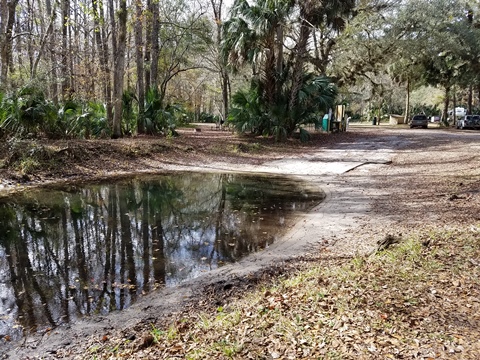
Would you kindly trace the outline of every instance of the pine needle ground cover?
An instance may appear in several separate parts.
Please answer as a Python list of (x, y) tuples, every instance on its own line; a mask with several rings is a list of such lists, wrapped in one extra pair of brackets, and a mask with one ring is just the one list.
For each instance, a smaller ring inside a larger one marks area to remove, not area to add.
[[(256, 275), (256, 284), (242, 287), (222, 297), (213, 293), (213, 289), (205, 289), (205, 298), (178, 314), (171, 320), (161, 324), (152, 323), (134, 339), (106, 336), (91, 344), (79, 358), (102, 359), (325, 359), (417, 359), (476, 359), (480, 351), (480, 226), (464, 226), (412, 232), (398, 243), (382, 251), (351, 258), (337, 258), (324, 254), (289, 261)], [(212, 303), (212, 296), (217, 296), (219, 300)]]

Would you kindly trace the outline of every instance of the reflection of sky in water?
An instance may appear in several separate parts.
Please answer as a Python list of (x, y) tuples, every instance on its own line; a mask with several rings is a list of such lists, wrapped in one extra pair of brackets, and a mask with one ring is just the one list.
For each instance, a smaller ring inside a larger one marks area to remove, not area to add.
[(218, 267), (218, 259), (218, 254), (210, 259), (208, 259), (208, 255), (213, 251), (213, 245), (209, 239), (214, 238), (214, 229), (207, 229), (204, 231), (192, 231), (190, 234), (191, 238), (185, 241), (186, 245), (179, 247), (168, 253), (168, 260), (166, 264), (166, 285), (171, 286), (187, 279), (195, 278), (204, 272)]
[(180, 175), (133, 179), (106, 185), (72, 186), (54, 191), (47, 190), (28, 193), (0, 202), (0, 337), (21, 338), (22, 327), (15, 327), (17, 322), (27, 329), (35, 331), (71, 321), (82, 315), (108, 312), (127, 308), (136, 298), (160, 286), (171, 286), (238, 259), (247, 254), (264, 248), (274, 241), (294, 210), (301, 211), (319, 202), (323, 195), (302, 188), (295, 182), (273, 177), (257, 177), (228, 174), (182, 174)]

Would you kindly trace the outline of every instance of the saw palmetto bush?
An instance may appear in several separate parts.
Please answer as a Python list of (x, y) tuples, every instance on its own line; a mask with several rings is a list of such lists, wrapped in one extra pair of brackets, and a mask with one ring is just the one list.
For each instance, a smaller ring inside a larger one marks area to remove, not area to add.
[(105, 136), (109, 133), (104, 104), (95, 102), (85, 102), (70, 100), (58, 105), (48, 100), (40, 89), (32, 86), (27, 86), (9, 94), (0, 93), (0, 127), (7, 135), (20, 138), (44, 136), (51, 138), (85, 138)]
[(60, 104), (54, 108), (54, 112), (50, 121), (43, 126), (43, 134), (50, 138), (63, 139), (68, 138), (81, 138), (88, 139), (92, 137), (107, 137), (110, 131), (106, 120), (106, 112), (103, 104), (91, 101), (89, 102), (74, 101), (70, 100)]
[(166, 136), (177, 136), (178, 134), (176, 130), (177, 124), (182, 121), (184, 111), (182, 107), (178, 105), (168, 105), (164, 106), (162, 103), (160, 93), (157, 89), (151, 89), (146, 93), (145, 106), (145, 114), (144, 118), (146, 132), (151, 134), (162, 133)]
[(55, 121), (55, 108), (54, 104), (46, 99), (42, 91), (30, 86), (27, 86), (9, 94), (2, 94), (0, 105), (0, 126), (6, 133), (22, 137), (28, 135), (35, 136), (44, 131)]
[(234, 128), (239, 132), (249, 132), (259, 134), (263, 132), (266, 121), (266, 110), (262, 103), (258, 93), (258, 89), (254, 86), (246, 90), (240, 90), (233, 95), (232, 100), (232, 107), (229, 116), (228, 121), (233, 124)]
[(85, 138), (95, 137), (98, 138), (109, 138), (111, 134), (111, 130), (108, 123), (105, 105), (102, 103), (94, 101), (90, 101), (82, 106), (83, 112), (82, 119), (84, 135), (82, 136)]
[(249, 89), (237, 91), (232, 98), (232, 106), (229, 116), (229, 121), (238, 132), (249, 132), (257, 135), (274, 136), (277, 141), (292, 136), (298, 129), (302, 140), (307, 140), (309, 136), (308, 132), (301, 126), (313, 123), (318, 129), (323, 114), (334, 104), (337, 90), (334, 84), (326, 77), (319, 77), (312, 74), (305, 74), (303, 84), (298, 95), (298, 101), (294, 107), (290, 109), (288, 100), (290, 95), (290, 89), (288, 84), (282, 87), (281, 91), (277, 94), (275, 102), (272, 103), (262, 91), (262, 84), (258, 82), (252, 84)]
[(303, 85), (298, 94), (298, 103), (293, 109), (289, 109), (291, 113), (289, 128), (291, 132), (298, 130), (303, 141), (309, 136), (307, 131), (302, 126), (304, 125), (313, 124), (317, 130), (321, 125), (321, 120), (323, 116), (328, 110), (334, 106), (337, 93), (337, 88), (328, 77), (320, 76), (316, 76), (312, 74), (306, 74), (303, 81)]
[(84, 103), (77, 101), (68, 101), (58, 107), (56, 121), (50, 130), (49, 137), (72, 138), (83, 138), (88, 139), (92, 137), (108, 137), (110, 134), (110, 129), (107, 122), (105, 106), (101, 103), (91, 101)]

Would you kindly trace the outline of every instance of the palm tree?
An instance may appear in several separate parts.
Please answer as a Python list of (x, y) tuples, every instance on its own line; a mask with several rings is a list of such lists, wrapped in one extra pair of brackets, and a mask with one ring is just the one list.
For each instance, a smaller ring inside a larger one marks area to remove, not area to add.
[(283, 75), (283, 67), (284, 27), (294, 5), (294, 0), (259, 0), (251, 6), (247, 0), (236, 0), (231, 11), (231, 20), (227, 21), (224, 28), (225, 38), (223, 44), (223, 51), (230, 65), (236, 68), (246, 62), (252, 66), (254, 78), (258, 80), (260, 95), (268, 104), (273, 105), (277, 100), (281, 86), (281, 82)]
[(303, 85), (305, 61), (308, 53), (308, 49), (309, 39), (315, 27), (323, 24), (338, 32), (342, 31), (345, 26), (345, 17), (352, 15), (356, 4), (356, 0), (330, 0), (326, 1), (306, 0), (298, 1), (299, 11), (299, 25), (300, 29), (292, 55), (293, 68), (291, 77), (292, 79), (292, 88), (289, 101), (290, 108), (295, 108), (299, 103), (298, 94)]
[[(230, 117), (237, 129), (251, 129), (256, 133), (267, 135), (274, 135), (277, 139), (291, 136), (306, 119), (312, 120), (311, 114), (325, 109), (323, 105), (327, 103), (332, 107), (336, 91), (329, 86), (321, 86), (313, 92), (314, 85), (329, 83), (329, 80), (307, 73), (305, 64), (308, 59), (310, 37), (315, 26), (322, 24), (341, 30), (345, 24), (343, 18), (352, 12), (355, 4), (354, 0), (307, 1), (285, 0), (258, 0), (252, 4), (245, 0), (236, 0), (231, 11), (232, 19), (225, 24), (224, 54), (235, 69), (246, 63), (252, 65), (253, 77), (249, 93), (243, 92), (233, 97), (233, 106), (237, 105), (237, 110), (232, 109)], [(290, 29), (290, 37), (294, 42), (287, 61), (284, 60), (284, 29)], [(303, 108), (307, 102), (309, 105), (307, 109)], [(315, 101), (320, 97), (321, 101)]]

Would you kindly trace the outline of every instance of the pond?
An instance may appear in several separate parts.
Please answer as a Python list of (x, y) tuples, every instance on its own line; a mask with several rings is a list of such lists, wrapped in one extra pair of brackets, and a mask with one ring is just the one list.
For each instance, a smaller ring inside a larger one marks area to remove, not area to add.
[(319, 203), (325, 197), (322, 192), (310, 190), (297, 180), (271, 176), (258, 176), (231, 174), (176, 173), (163, 175), (137, 177), (106, 183), (75, 185), (24, 192), (0, 201), (0, 338), (19, 339), (26, 333), (45, 330), (74, 320), (81, 316), (106, 313), (127, 308), (139, 297), (161, 286), (172, 286), (227, 263), (231, 263), (250, 253), (266, 248), (276, 240), (295, 215)]

